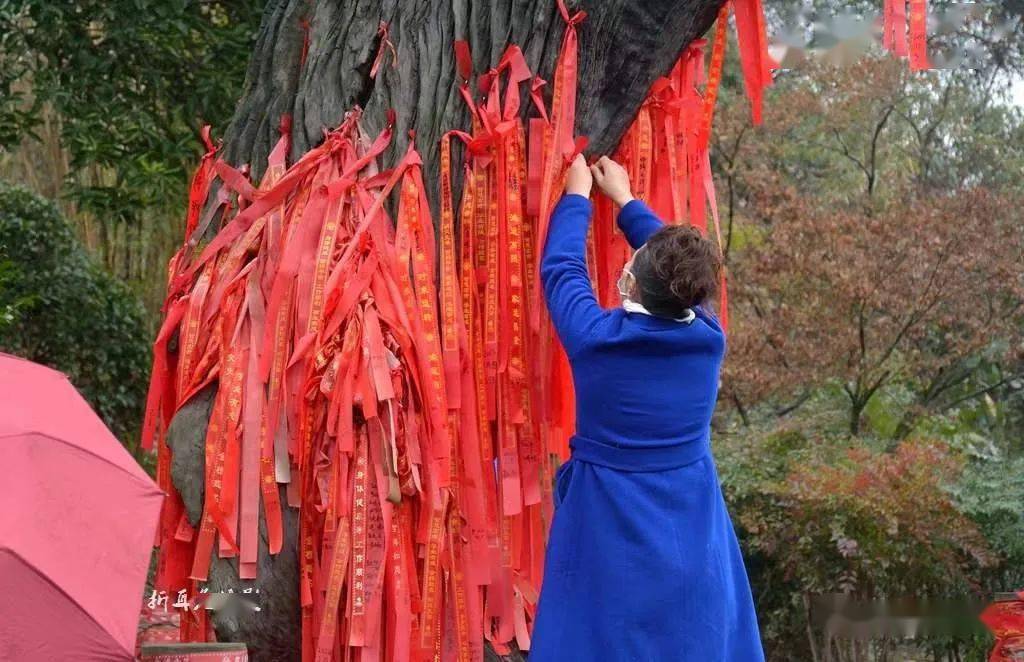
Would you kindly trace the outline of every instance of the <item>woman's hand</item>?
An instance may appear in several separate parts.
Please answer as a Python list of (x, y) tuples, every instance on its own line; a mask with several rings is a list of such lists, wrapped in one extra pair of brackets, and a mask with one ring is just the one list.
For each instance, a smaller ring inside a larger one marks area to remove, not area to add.
[(628, 174), (624, 167), (606, 156), (602, 156), (590, 169), (599, 189), (613, 201), (617, 206), (621, 207), (634, 199), (631, 190)]
[(593, 183), (593, 176), (582, 154), (576, 157), (568, 169), (565, 191), (566, 194), (577, 194), (589, 198)]

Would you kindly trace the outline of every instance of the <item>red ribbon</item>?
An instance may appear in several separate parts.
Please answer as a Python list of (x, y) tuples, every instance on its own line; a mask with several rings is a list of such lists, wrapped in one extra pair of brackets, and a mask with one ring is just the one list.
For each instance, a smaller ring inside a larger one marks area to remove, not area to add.
[(909, 47), (910, 65), (912, 71), (919, 71), (929, 69), (930, 65), (927, 50), (927, 15), (928, 11), (927, 0), (910, 0), (909, 27), (910, 43)]
[(771, 69), (777, 67), (768, 52), (768, 42), (761, 0), (731, 0), (734, 7), (740, 55), (745, 87), (751, 106), (754, 124), (761, 124), (763, 115), (763, 90), (773, 83)]
[(370, 74), (371, 80), (376, 78), (386, 52), (390, 51), (392, 55), (392, 68), (397, 68), (398, 60), (397, 50), (389, 37), (389, 25), (386, 21), (381, 21), (378, 28), (377, 35), (380, 40), (377, 53), (371, 67)]

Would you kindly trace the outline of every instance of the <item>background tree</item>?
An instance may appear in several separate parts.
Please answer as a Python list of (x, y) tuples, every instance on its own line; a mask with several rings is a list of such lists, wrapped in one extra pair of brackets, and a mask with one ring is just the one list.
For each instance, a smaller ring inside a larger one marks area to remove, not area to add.
[[(914, 391), (899, 423), (889, 432), (903, 438), (922, 414), (961, 403), (962, 388), (982, 366), (979, 357), (1017, 359), (1021, 308), (1019, 268), (1024, 242), (1019, 223), (1019, 178), (1012, 175), (1024, 171), (1024, 155), (1015, 139), (1024, 129), (1020, 113), (992, 99), (990, 81), (972, 74), (952, 73), (912, 76), (889, 60), (867, 60), (853, 67), (835, 68), (814, 64), (781, 80), (776, 94), (787, 100), (771, 108), (762, 139), (743, 127), (731, 108), (715, 143), (726, 173), (727, 219), (734, 219), (740, 207), (751, 222), (742, 230), (747, 247), (735, 256), (737, 325), (753, 324), (736, 332), (729, 395), (743, 409), (743, 399), (761, 400), (768, 395), (799, 398), (812, 387), (834, 379), (849, 399), (849, 431), (859, 433), (861, 414), (881, 387), (896, 382)], [(976, 398), (1015, 379), (1011, 372), (975, 392)], [(728, 220), (726, 238), (734, 235)]]
[(256, 0), (209, 1), (205, 0), (78, 0), (58, 3), (35, 0), (0, 0), (0, 177), (19, 182), (56, 201), (86, 245), (112, 273), (132, 284), (155, 313), (162, 300), (165, 263), (179, 240), (188, 176), (202, 148), (198, 133), (205, 122), (223, 127), (233, 110), (263, 3)]
[(53, 204), (23, 189), (0, 184), (0, 350), (33, 360), (65, 372), (111, 429), (144, 464), (150, 464), (148, 455), (137, 452), (138, 414), (144, 402), (150, 357), (143, 310), (128, 288), (97, 265), (78, 242), (69, 225)]
[[(962, 400), (958, 388), (980, 368), (975, 359), (987, 351), (993, 361), (1020, 358), (1020, 320), (1024, 288), (1018, 273), (1024, 252), (1024, 237), (1012, 219), (1020, 205), (1019, 198), (976, 189), (949, 196), (895, 203), (873, 214), (817, 206), (805, 198), (761, 204), (761, 211), (771, 210), (772, 227), (763, 237), (756, 261), (737, 264), (737, 337), (729, 373), (736, 396), (745, 399), (783, 390), (794, 396), (810, 385), (836, 380), (848, 398), (850, 434), (860, 434), (862, 412), (880, 389), (895, 382), (911, 386), (914, 396), (895, 429), (883, 431), (898, 439), (906, 435), (921, 414), (945, 409)], [(1010, 374), (976, 393), (977, 397), (1021, 375)], [(965, 219), (970, 219), (970, 230), (965, 232)]]
[[(810, 624), (805, 601), (816, 592), (847, 591), (866, 598), (903, 595), (990, 599), (991, 593), (1020, 585), (1023, 488), (1019, 479), (1024, 385), (1021, 374), (1021, 256), (1024, 245), (1021, 210), (1022, 116), (1007, 94), (1009, 75), (1020, 76), (1019, 59), (995, 64), (995, 53), (979, 70), (908, 73), (904, 63), (870, 57), (838, 67), (813, 59), (780, 74), (768, 95), (764, 127), (750, 127), (734, 79), (727, 79), (714, 135), (713, 158), (722, 204), (731, 279), (732, 329), (716, 435), (716, 459), (747, 558), (770, 660), (824, 659), (827, 643)], [(912, 659), (975, 659), (989, 647), (981, 633), (960, 638), (934, 637), (899, 646), (893, 641), (835, 642), (832, 652), (851, 660)], [(1020, 50), (1019, 32), (1009, 32), (1005, 52)], [(820, 16), (838, 3), (816, 3)]]

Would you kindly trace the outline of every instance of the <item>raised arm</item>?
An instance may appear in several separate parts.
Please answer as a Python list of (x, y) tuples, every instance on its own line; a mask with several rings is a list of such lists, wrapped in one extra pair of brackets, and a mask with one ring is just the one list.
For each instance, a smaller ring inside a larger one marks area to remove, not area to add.
[(663, 227), (664, 223), (641, 201), (634, 199), (632, 194), (628, 174), (624, 167), (607, 157), (603, 157), (590, 168), (596, 185), (620, 208), (618, 223), (631, 247), (635, 250), (640, 248), (652, 235)]
[[(582, 346), (605, 314), (595, 297), (586, 262), (586, 239), (593, 208), (588, 197), (589, 181), (584, 186), (574, 181), (571, 172), (566, 193), (553, 211), (541, 264), (540, 274), (547, 304), (552, 322), (569, 356), (575, 354)], [(580, 165), (574, 164), (578, 176)], [(586, 164), (582, 163), (583, 172), (587, 171)]]
[(664, 226), (663, 222), (642, 200), (632, 199), (621, 208), (617, 220), (618, 224), (629, 244), (635, 250), (639, 249), (650, 237)]
[(586, 238), (593, 207), (589, 199), (578, 194), (566, 193), (553, 211), (540, 271), (547, 305), (552, 322), (567, 352), (571, 356), (581, 348), (596, 324), (601, 320), (603, 313), (595, 297), (586, 262)]

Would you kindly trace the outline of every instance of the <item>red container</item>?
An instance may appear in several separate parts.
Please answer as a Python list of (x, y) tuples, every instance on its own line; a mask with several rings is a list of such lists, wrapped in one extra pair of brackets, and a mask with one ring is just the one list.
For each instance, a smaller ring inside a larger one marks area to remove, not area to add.
[(989, 656), (988, 662), (1012, 662), (1024, 659), (1024, 590), (1015, 594), (998, 595), (996, 601), (986, 607), (979, 617), (996, 638), (996, 643)]
[(245, 643), (198, 643), (144, 644), (141, 648), (141, 662), (248, 662), (248, 655)]

